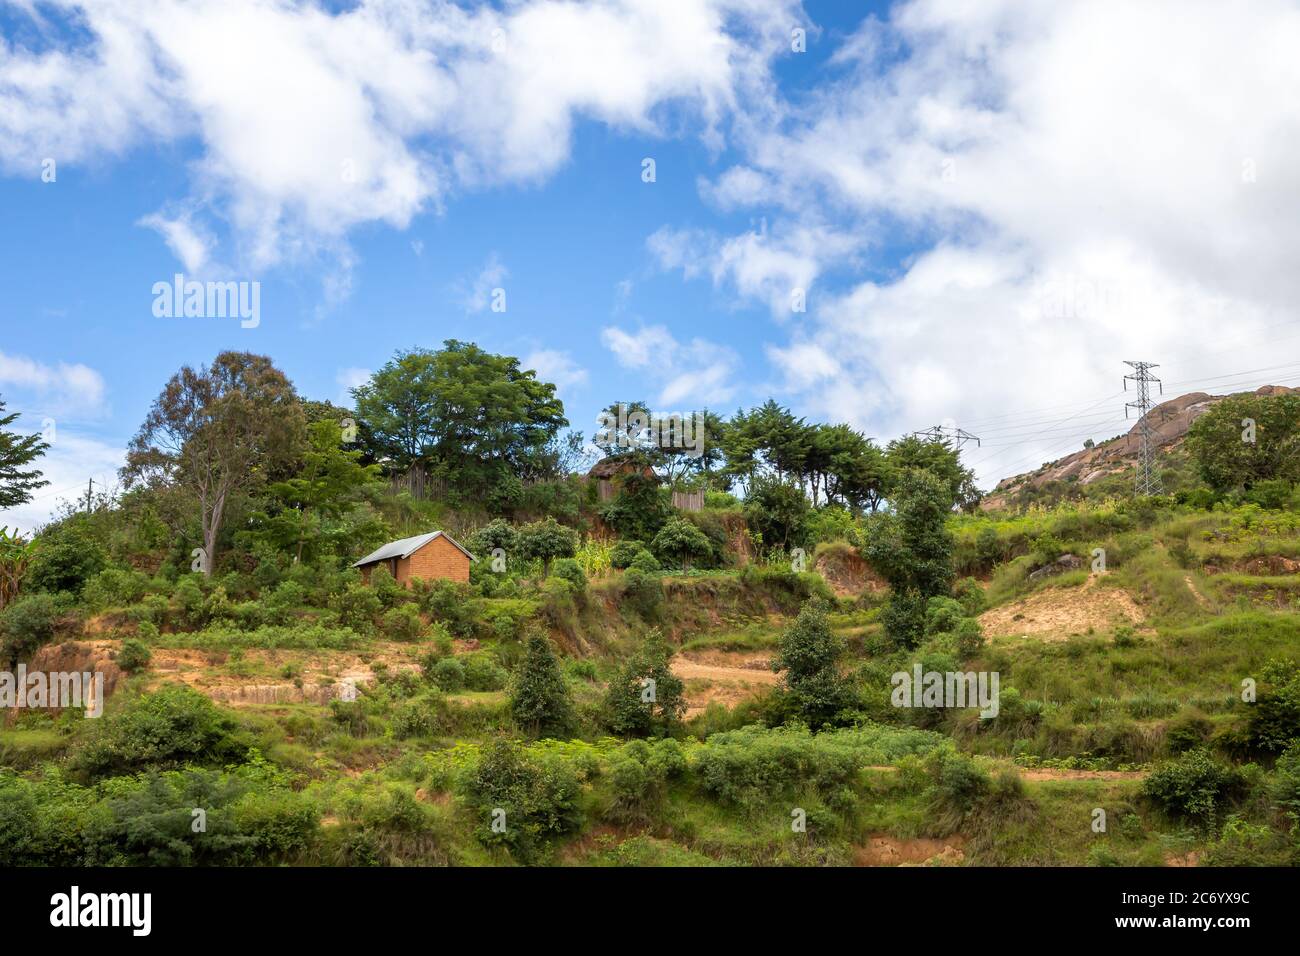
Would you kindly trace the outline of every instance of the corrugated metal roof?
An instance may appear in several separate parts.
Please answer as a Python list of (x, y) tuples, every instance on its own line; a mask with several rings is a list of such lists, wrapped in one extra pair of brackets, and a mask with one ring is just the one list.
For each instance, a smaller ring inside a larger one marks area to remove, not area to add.
[(353, 568), (385, 560), (406, 558), (439, 536), (443, 536), (472, 560), (475, 560), (473, 554), (441, 530), (397, 540), (384, 545), (365, 557), (354, 563)]

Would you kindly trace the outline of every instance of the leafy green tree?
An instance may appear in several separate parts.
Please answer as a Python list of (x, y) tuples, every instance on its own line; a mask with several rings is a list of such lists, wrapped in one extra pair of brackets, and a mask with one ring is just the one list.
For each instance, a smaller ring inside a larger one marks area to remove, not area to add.
[(67, 592), (79, 595), (87, 581), (107, 567), (107, 556), (84, 515), (72, 515), (56, 525), (47, 527), (35, 540), (27, 581), (30, 588), (50, 593)]
[(946, 523), (951, 509), (950, 487), (930, 471), (909, 469), (903, 476), (893, 497), (894, 511), (874, 516), (869, 522), (866, 558), (891, 585), (890, 603), (882, 614), (882, 621), (891, 637), (902, 646), (915, 646), (923, 630), (928, 598), (949, 595), (954, 574), (952, 560), (954, 541)]
[(746, 413), (738, 410), (723, 433), (724, 447), (727, 456), (729, 472), (750, 481), (759, 474), (772, 473), (779, 480), (799, 481), (804, 477), (815, 428), (796, 416), (788, 409), (770, 399), (762, 405)]
[(814, 505), (818, 500), (818, 485), (824, 490), (827, 502), (843, 504), (857, 514), (868, 508), (873, 514), (887, 495), (890, 471), (883, 450), (847, 425), (816, 425), (808, 458)]
[(804, 603), (796, 620), (780, 639), (778, 654), (771, 664), (774, 671), (785, 671), (783, 686), (801, 719), (814, 729), (832, 722), (838, 713), (856, 704), (856, 695), (849, 680), (839, 672), (838, 662), (843, 653), (843, 642), (832, 632), (827, 619), (827, 608), (824, 601), (814, 598)]
[(127, 463), (121, 471), (125, 484), (181, 485), (198, 500), (206, 576), (215, 569), (218, 537), (229, 505), (237, 497), (285, 474), (300, 458), (304, 446), (305, 415), (291, 382), (266, 357), (230, 351), (219, 354), (210, 367), (184, 367), (170, 380), (152, 406), (143, 425), (128, 446)]
[(684, 684), (671, 670), (672, 651), (657, 630), (650, 633), (640, 649), (627, 660), (609, 684), (606, 699), (609, 726), (616, 734), (635, 736), (667, 736), (679, 723), (685, 711)]
[(494, 549), (501, 548), (509, 556), (517, 552), (519, 535), (515, 527), (503, 519), (495, 519), (471, 535), (468, 546), (481, 560), (490, 555)]
[(947, 487), (948, 507), (961, 506), (963, 510), (972, 511), (981, 498), (975, 484), (973, 472), (962, 466), (959, 451), (946, 441), (924, 440), (914, 435), (891, 441), (885, 451), (886, 464), (896, 483), (907, 471), (921, 470), (931, 473)]
[(322, 419), (308, 426), (308, 446), (296, 477), (269, 485), (268, 493), (282, 508), (272, 516), (260, 511), (252, 516), (261, 526), (260, 536), (279, 548), (293, 547), (296, 560), (302, 561), (305, 545), (321, 536), (321, 519), (339, 519), (364, 489), (378, 482), (379, 465), (361, 465), (362, 451), (345, 449), (341, 425), (330, 419)]
[(600, 510), (601, 519), (621, 537), (642, 540), (652, 540), (669, 516), (672, 510), (660, 492), (660, 481), (656, 475), (634, 472), (625, 475), (620, 480), (618, 494)]
[(552, 561), (556, 558), (571, 558), (577, 553), (578, 537), (576, 531), (558, 523), (552, 516), (544, 520), (528, 524), (519, 529), (518, 538), (518, 547), (523, 557), (541, 559), (544, 565), (543, 576), (549, 576)]
[(9, 671), (14, 670), (21, 659), (26, 658), (52, 639), (57, 612), (53, 599), (47, 594), (34, 594), (16, 600), (0, 612), (0, 653), (8, 663)]
[(756, 476), (750, 483), (744, 506), (744, 512), (749, 529), (760, 534), (765, 545), (786, 550), (805, 544), (811, 508), (806, 496), (797, 484), (776, 477)]
[(0, 510), (16, 507), (30, 501), (35, 490), (47, 485), (39, 470), (26, 467), (46, 452), (49, 446), (39, 434), (23, 436), (6, 428), (19, 418), (18, 413), (3, 414), (7, 404), (0, 398)]
[(1186, 446), (1197, 466), (1202, 479), (1214, 490), (1221, 493), (1241, 489), (1248, 490), (1261, 481), (1282, 480), (1293, 484), (1300, 480), (1300, 395), (1274, 395), (1245, 394), (1230, 396), (1216, 403), (1190, 425)]
[(682, 518), (675, 518), (668, 521), (655, 537), (651, 544), (653, 551), (661, 557), (679, 563), (684, 569), (689, 569), (693, 559), (708, 557), (712, 551), (711, 543), (706, 535), (692, 523)]
[(510, 475), (517, 479), (554, 477), (557, 466), (556, 443), (559, 430), (568, 424), (553, 385), (538, 380), (534, 371), (521, 369), (516, 358), (488, 353), (473, 344), (448, 339), (440, 351), (417, 349), (399, 353), (353, 393), (357, 410), (378, 455), (389, 458), (398, 469), (419, 465), (445, 477), (452, 487), (468, 493), (494, 488)]
[(532, 735), (558, 737), (568, 733), (574, 724), (571, 699), (549, 638), (539, 631), (534, 631), (528, 639), (525, 657), (510, 691), (510, 707), (512, 716), (517, 725)]
[(534, 756), (514, 742), (499, 739), (487, 749), (466, 781), (467, 801), (478, 816), (477, 836), (483, 844), (504, 846), (521, 863), (537, 862), (552, 839), (578, 828), (582, 820), (580, 783), (571, 768), (560, 760)]

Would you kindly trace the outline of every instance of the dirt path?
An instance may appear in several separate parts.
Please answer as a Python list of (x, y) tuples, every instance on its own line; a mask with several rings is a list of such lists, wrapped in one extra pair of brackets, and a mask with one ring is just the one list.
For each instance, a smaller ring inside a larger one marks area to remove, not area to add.
[(1190, 574), (1185, 574), (1183, 579), (1187, 587), (1201, 608), (1206, 609), (1210, 609), (1210, 603), (1200, 591), (1196, 587)]
[[(1030, 768), (1016, 767), (1022, 780), (1038, 782), (1064, 780), (1074, 781), (1083, 780), (1141, 780), (1147, 776), (1148, 771), (1124, 771), (1045, 768)], [(896, 772), (898, 767), (887, 765), (870, 765), (862, 769), (884, 772)]]

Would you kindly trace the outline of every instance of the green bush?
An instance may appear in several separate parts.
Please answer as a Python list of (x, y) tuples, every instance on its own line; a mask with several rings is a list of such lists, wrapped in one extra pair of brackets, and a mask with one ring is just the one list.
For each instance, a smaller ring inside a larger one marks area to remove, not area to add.
[(1243, 781), (1239, 771), (1214, 759), (1208, 751), (1198, 747), (1155, 769), (1143, 782), (1143, 794), (1171, 815), (1186, 818), (1205, 825), (1213, 825), (1226, 804), (1241, 792)]
[(424, 626), (417, 607), (411, 603), (389, 608), (382, 616), (381, 629), (385, 636), (394, 641), (415, 641), (419, 639), (423, 631)]
[(15, 664), (19, 659), (28, 657), (40, 647), (51, 640), (54, 634), (54, 626), (58, 613), (54, 599), (48, 594), (33, 594), (18, 599), (0, 611), (0, 654), (6, 663)]
[(584, 594), (587, 586), (587, 578), (578, 562), (572, 558), (562, 558), (555, 561), (552, 570), (554, 576), (568, 582), (576, 594)]
[(135, 673), (148, 667), (151, 657), (150, 647), (141, 640), (133, 638), (126, 638), (116, 656), (116, 662), (121, 669), (129, 673)]
[(627, 568), (628, 571), (637, 571), (645, 573), (657, 573), (662, 570), (662, 566), (658, 559), (651, 553), (647, 550), (642, 550), (635, 555)]
[(503, 689), (508, 682), (509, 673), (499, 665), (491, 655), (486, 653), (476, 653), (465, 657), (464, 676), (465, 687), (472, 691), (497, 691)]
[(459, 691), (464, 688), (466, 679), (465, 668), (461, 660), (456, 657), (442, 657), (434, 663), (430, 676), (431, 681), (441, 690), (450, 692)]
[(543, 758), (534, 756), (515, 743), (502, 740), (495, 743), (482, 756), (463, 784), (463, 789), (477, 821), (475, 831), (480, 841), (489, 846), (503, 846), (518, 860), (527, 863), (536, 861), (553, 838), (572, 832), (581, 824), (580, 785), (576, 774), (558, 757)]
[(642, 542), (632, 539), (621, 539), (612, 547), (610, 554), (610, 563), (613, 568), (621, 570), (626, 569), (637, 555), (647, 550)]
[(146, 769), (162, 769), (188, 764), (222, 765), (240, 760), (247, 750), (247, 742), (233, 720), (218, 710), (208, 698), (184, 686), (168, 685), (153, 693), (132, 698), (118, 711), (99, 718), (73, 751), (70, 762), (74, 769), (95, 777), (128, 773)]

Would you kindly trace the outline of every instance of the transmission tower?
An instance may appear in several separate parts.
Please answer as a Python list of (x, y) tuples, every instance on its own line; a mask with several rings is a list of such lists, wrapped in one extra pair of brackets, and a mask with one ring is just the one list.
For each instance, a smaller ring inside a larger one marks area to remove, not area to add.
[(1129, 408), (1138, 409), (1139, 454), (1135, 482), (1135, 493), (1138, 497), (1163, 493), (1163, 488), (1154, 462), (1154, 444), (1149, 415), (1151, 404), (1149, 389), (1151, 383), (1156, 383), (1162, 396), (1163, 392), (1161, 381), (1149, 373), (1157, 364), (1138, 361), (1124, 361), (1134, 369), (1134, 374), (1124, 376), (1124, 388), (1126, 392), (1130, 379), (1136, 383), (1137, 400), (1126, 403), (1125, 412), (1127, 419)]
[(950, 442), (958, 451), (966, 441), (975, 441), (978, 448), (981, 439), (960, 428), (937, 425), (928, 429), (911, 433), (911, 436), (939, 442)]

